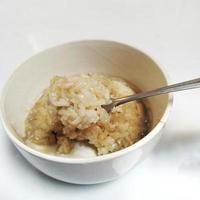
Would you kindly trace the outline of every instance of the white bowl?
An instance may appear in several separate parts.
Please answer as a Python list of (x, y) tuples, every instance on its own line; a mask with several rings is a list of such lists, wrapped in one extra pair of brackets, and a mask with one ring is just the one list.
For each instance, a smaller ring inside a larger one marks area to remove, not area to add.
[(81, 157), (76, 158), (70, 157), (62, 157), (46, 154), (31, 148), (23, 143), (19, 136), (24, 134), (24, 120), (30, 107), (40, 94), (44, 88), (48, 86), (49, 80), (55, 75), (69, 75), (89, 72), (92, 73), (103, 73), (121, 77), (130, 81), (144, 91), (167, 85), (167, 80), (166, 75), (160, 67), (149, 57), (140, 51), (132, 47), (112, 41), (90, 40), (69, 43), (54, 47), (46, 50), (30, 58), (24, 63), (18, 67), (9, 80), (6, 85), (1, 100), (1, 119), (6, 132), (13, 143), (22, 154), (31, 164), (44, 173), (56, 179), (71, 183), (82, 184), (91, 184), (109, 181), (119, 177), (132, 168), (142, 160), (150, 153), (162, 135), (162, 129), (167, 119), (172, 103), (172, 95), (165, 95), (149, 98), (149, 103), (153, 116), (153, 128), (148, 135), (136, 143), (125, 149), (106, 155), (95, 157), (89, 157), (85, 158)]

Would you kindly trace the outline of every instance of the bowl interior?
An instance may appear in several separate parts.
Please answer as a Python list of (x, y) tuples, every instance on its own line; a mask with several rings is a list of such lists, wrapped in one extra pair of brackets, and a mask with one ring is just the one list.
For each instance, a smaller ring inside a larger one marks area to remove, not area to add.
[[(8, 82), (5, 90), (3, 102), (4, 122), (11, 129), (13, 134), (17, 136), (24, 136), (24, 121), (29, 109), (40, 95), (44, 88), (48, 87), (49, 82), (52, 77), (56, 75), (69, 75), (83, 73), (102, 73), (122, 77), (136, 85), (140, 90), (144, 91), (163, 86), (167, 84), (165, 76), (162, 71), (152, 59), (138, 50), (128, 46), (119, 43), (106, 41), (81, 41), (62, 45), (48, 49), (30, 58), (16, 70)], [(160, 95), (162, 96), (153, 97), (148, 99), (149, 105), (152, 113), (153, 125), (154, 126), (159, 122), (166, 109), (168, 102), (169, 95)]]

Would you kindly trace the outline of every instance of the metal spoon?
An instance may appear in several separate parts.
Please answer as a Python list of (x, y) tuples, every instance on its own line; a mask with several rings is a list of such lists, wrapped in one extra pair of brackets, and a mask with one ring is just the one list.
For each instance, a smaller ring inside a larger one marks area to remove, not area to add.
[(149, 91), (143, 92), (133, 95), (127, 96), (120, 98), (112, 99), (112, 102), (109, 104), (102, 105), (102, 106), (108, 113), (112, 111), (113, 108), (125, 103), (136, 100), (148, 97), (164, 94), (172, 92), (174, 92), (191, 89), (198, 88), (200, 87), (200, 78), (196, 78), (198, 79), (195, 79), (179, 83), (163, 87)]

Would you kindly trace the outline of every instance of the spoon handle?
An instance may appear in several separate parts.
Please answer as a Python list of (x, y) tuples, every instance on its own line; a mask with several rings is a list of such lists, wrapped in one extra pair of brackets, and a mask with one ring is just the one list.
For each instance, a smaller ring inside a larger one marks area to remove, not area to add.
[(173, 92), (174, 92), (191, 89), (198, 88), (200, 87), (200, 78), (196, 78), (198, 79), (195, 79), (179, 83), (163, 87), (153, 90), (145, 92), (142, 92), (137, 94), (124, 97), (115, 99), (113, 100), (114, 106), (116, 106), (132, 101), (143, 98), (159, 95), (168, 93)]

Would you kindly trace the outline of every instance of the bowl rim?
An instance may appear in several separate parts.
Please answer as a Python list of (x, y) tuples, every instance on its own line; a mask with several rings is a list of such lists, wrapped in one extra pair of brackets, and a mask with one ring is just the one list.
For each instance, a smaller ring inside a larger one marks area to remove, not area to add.
[(110, 40), (94, 39), (89, 40), (81, 40), (63, 43), (43, 50), (37, 53), (25, 60), (22, 64), (18, 65), (3, 87), (2, 93), (0, 101), (0, 118), (5, 131), (8, 136), (15, 145), (26, 152), (31, 154), (34, 156), (50, 161), (62, 163), (75, 164), (80, 164), (100, 162), (102, 161), (109, 160), (122, 156), (143, 146), (158, 134), (165, 124), (167, 120), (173, 104), (173, 93), (168, 94), (168, 103), (164, 113), (160, 120), (154, 128), (144, 137), (135, 143), (130, 146), (118, 151), (104, 155), (94, 157), (82, 158), (74, 158), (64, 157), (53, 155), (47, 154), (34, 149), (25, 144), (21, 141), (12, 133), (13, 129), (8, 123), (6, 119), (6, 115), (4, 107), (5, 98), (10, 85), (15, 74), (21, 66), (27, 62), (28, 60), (45, 52), (51, 50), (55, 48), (59, 48), (67, 45), (71, 45), (79, 43), (92, 42), (106, 42), (111, 44), (123, 46), (126, 48), (132, 49), (137, 51), (154, 62), (158, 67), (163, 74), (166, 80), (167, 85), (170, 81), (169, 76), (165, 69), (153, 58), (148, 55), (137, 48), (131, 46), (125, 43)]

